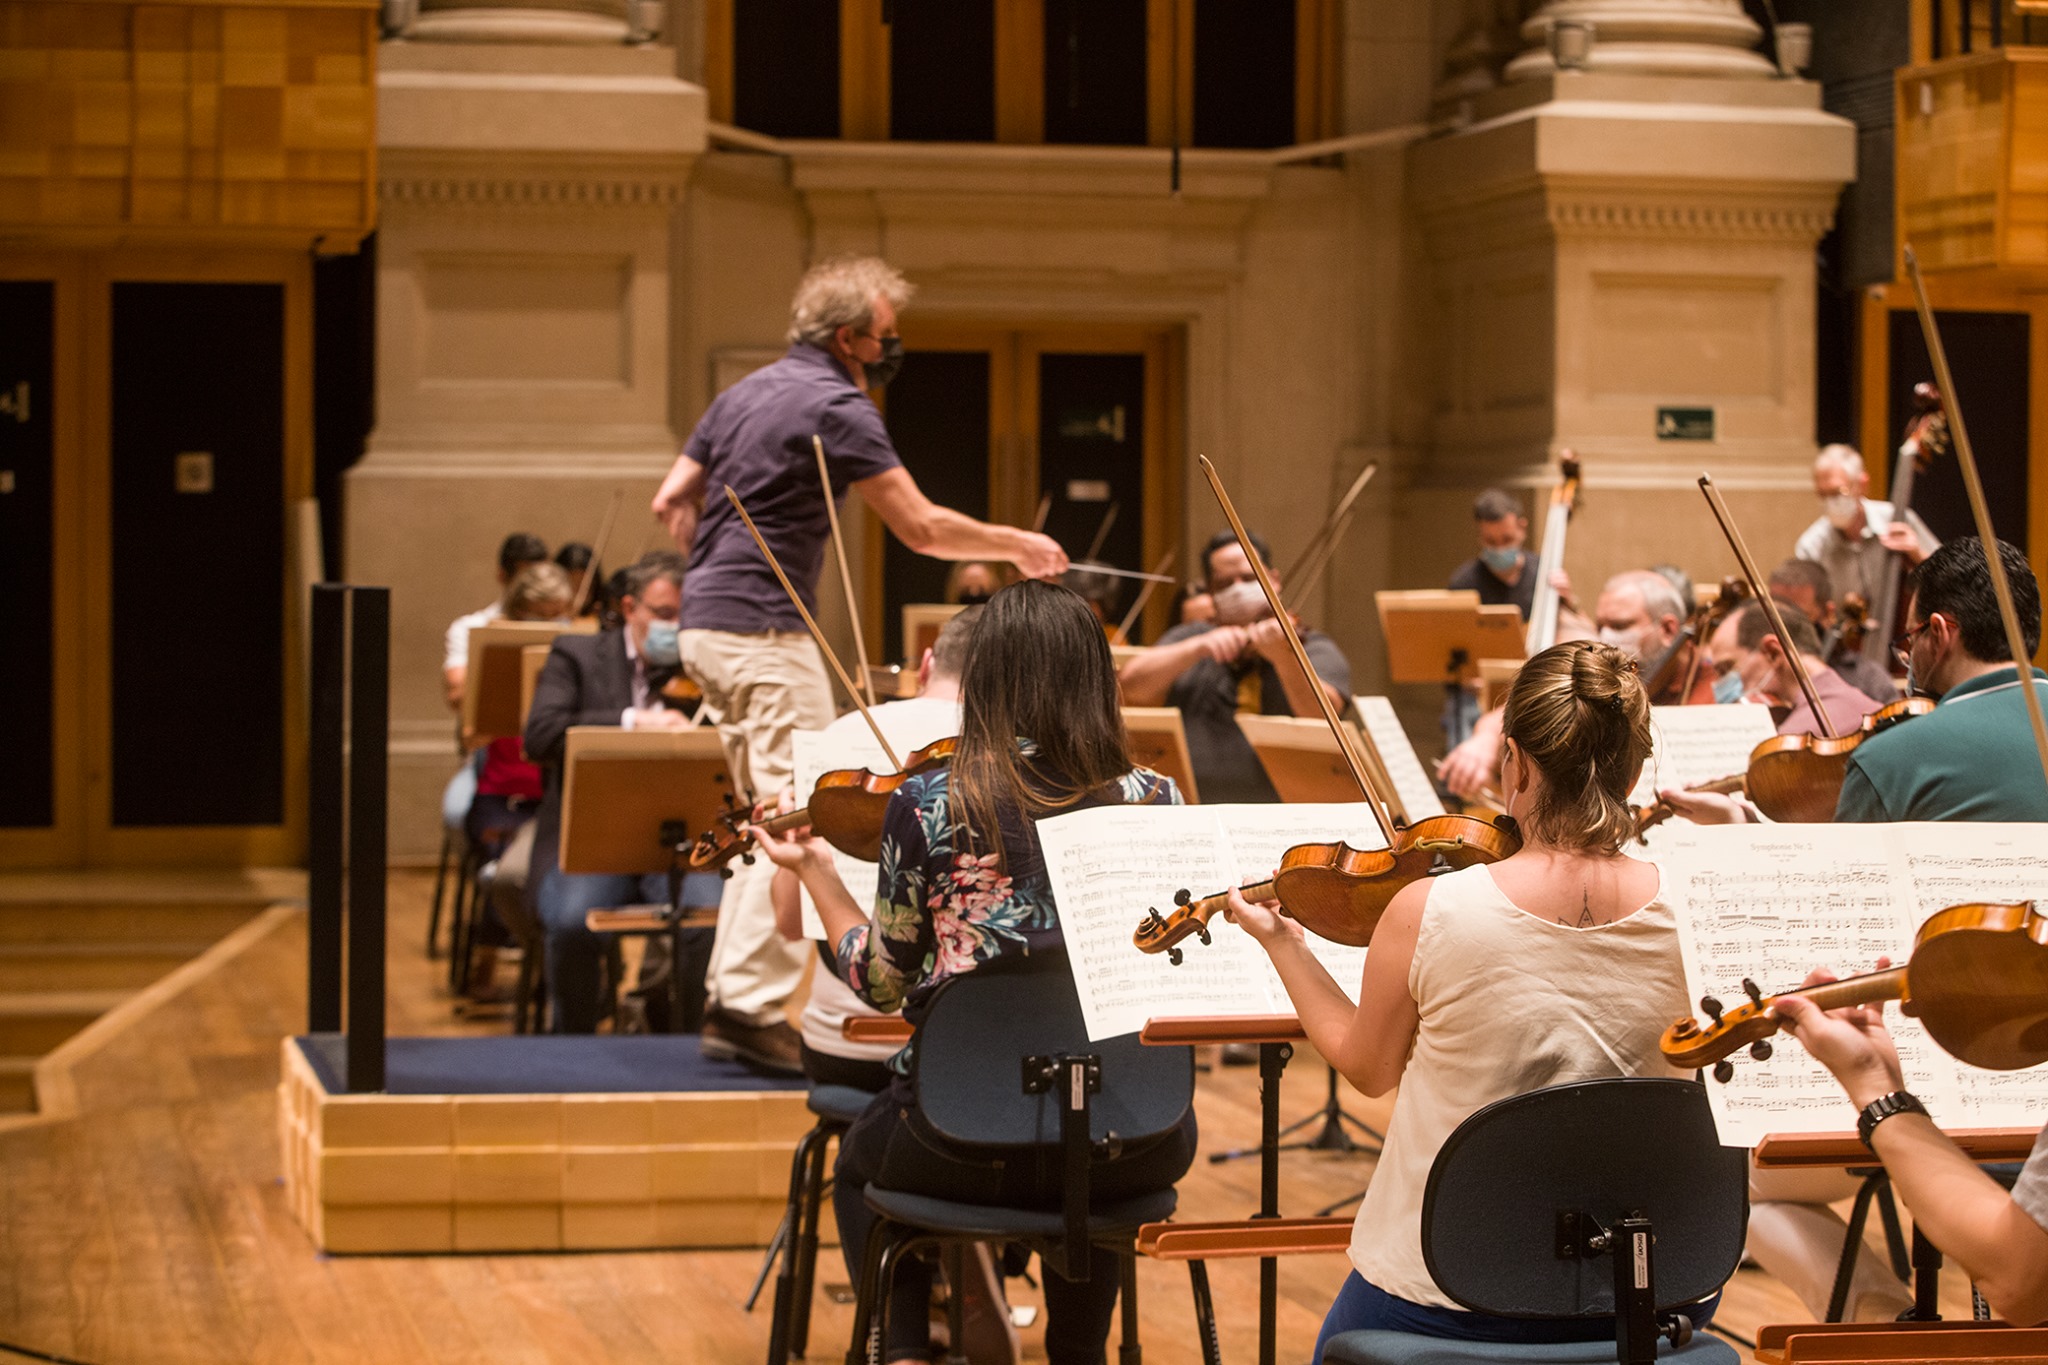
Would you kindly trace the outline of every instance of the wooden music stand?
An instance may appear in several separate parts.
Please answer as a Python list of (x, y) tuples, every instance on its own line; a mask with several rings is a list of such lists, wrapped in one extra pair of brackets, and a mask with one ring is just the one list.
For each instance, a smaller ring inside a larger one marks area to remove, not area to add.
[(1471, 678), (1481, 659), (1522, 660), (1526, 655), (1526, 629), (1518, 609), (1511, 604), (1482, 605), (1476, 592), (1468, 590), (1398, 591), (1377, 592), (1376, 603), (1388, 651), (1390, 675), (1394, 681), (1408, 683), (1442, 683)]
[(524, 713), (521, 703), (522, 651), (531, 645), (551, 645), (554, 639), (566, 633), (578, 633), (576, 627), (553, 622), (496, 621), (470, 630), (467, 669), (461, 709), (462, 732), (472, 747), (498, 738), (522, 733)]
[(1130, 757), (1135, 764), (1148, 767), (1174, 780), (1187, 804), (1199, 804), (1198, 788), (1186, 739), (1183, 719), (1177, 707), (1143, 707), (1123, 706), (1122, 711), (1128, 736)]
[(1121, 645), (1110, 645), (1113, 666), (1119, 674), (1128, 663), (1148, 653), (1151, 647), (1147, 646)]
[(1485, 713), (1504, 705), (1507, 693), (1524, 662), (1520, 659), (1489, 659), (1480, 659), (1477, 666), (1480, 685), (1478, 697), (1479, 711)]
[(901, 607), (902, 646), (906, 663), (913, 673), (922, 660), (925, 651), (933, 647), (944, 624), (965, 609), (964, 604), (912, 603)]
[[(1236, 716), (1238, 727), (1252, 746), (1282, 803), (1348, 803), (1363, 799), (1334, 736), (1322, 719), (1241, 713)], [(1376, 748), (1351, 726), (1370, 776), (1398, 818), (1407, 821)]]
[(720, 736), (713, 730), (631, 731), (605, 726), (575, 726), (566, 732), (560, 866), (565, 873), (645, 874), (677, 871), (677, 849), (686, 857), (691, 840), (713, 826), (726, 809), (725, 800), (732, 789)]
[(552, 644), (528, 644), (520, 650), (520, 682), (519, 727), (522, 734), (533, 702), (539, 676), (552, 649)]

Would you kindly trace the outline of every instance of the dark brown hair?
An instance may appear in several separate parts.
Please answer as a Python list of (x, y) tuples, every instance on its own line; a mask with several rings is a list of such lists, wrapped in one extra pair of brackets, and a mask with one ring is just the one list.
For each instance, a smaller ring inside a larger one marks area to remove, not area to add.
[(1545, 779), (1532, 809), (1519, 815), (1525, 834), (1536, 841), (1570, 849), (1618, 853), (1635, 828), (1626, 800), (1651, 752), (1650, 706), (1634, 661), (1620, 650), (1598, 642), (1581, 640), (1557, 644), (1524, 663), (1510, 689), (1503, 721), (1503, 738), (1515, 741)]
[[(982, 609), (962, 678), (962, 723), (948, 778), (955, 823), (964, 828), (967, 846), (1002, 854), (1000, 814), (1007, 811), (1029, 819), (1055, 813), (1118, 781), (1131, 770), (1113, 662), (1102, 628), (1089, 606), (1070, 589), (1028, 579), (997, 591)], [(1027, 760), (1018, 747), (1023, 738), (1035, 742), (1035, 753)]]

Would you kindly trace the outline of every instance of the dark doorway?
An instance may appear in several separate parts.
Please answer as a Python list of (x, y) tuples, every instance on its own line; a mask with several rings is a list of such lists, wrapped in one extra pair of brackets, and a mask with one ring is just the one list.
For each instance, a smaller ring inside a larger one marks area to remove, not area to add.
[(888, 7), (890, 55), (890, 136), (901, 141), (988, 142), (995, 138), (995, 0), (892, 0)]
[(120, 283), (112, 286), (111, 543), (112, 822), (114, 826), (277, 825), (284, 820), (284, 288), (274, 283)]
[[(1964, 415), (1997, 536), (2025, 549), (2029, 543), (2028, 465), (2030, 418), (2029, 389), (2030, 355), (2029, 315), (2022, 313), (1941, 311), (1936, 318), (1958, 391), (1954, 396)], [(1864, 451), (1867, 463), (1892, 468), (1897, 438), (1912, 412), (1911, 391), (1916, 382), (1933, 382), (1933, 371), (1915, 311), (1894, 309), (1889, 316), (1889, 447), (1882, 451)], [(1916, 476), (1912, 507), (1943, 542), (1975, 532), (1974, 520), (1959, 467), (1952, 456)]]
[[(1100, 537), (1097, 560), (1123, 569), (1151, 569), (1142, 563), (1145, 477), (1144, 442), (1145, 357), (1140, 354), (1044, 353), (1039, 358), (1039, 464), (1041, 493), (1053, 497), (1052, 509), (1045, 528), (1078, 561)], [(1115, 580), (1104, 608), (1109, 624), (1117, 623), (1139, 584), (1134, 579)], [(1113, 507), (1116, 517), (1102, 533)]]
[(52, 401), (55, 288), (51, 281), (0, 281), (0, 718), (0, 828), (48, 828), (54, 823), (54, 530)]
[[(984, 351), (918, 351), (886, 388), (886, 423), (899, 455), (923, 491), (937, 504), (980, 518), (986, 516), (990, 498), (989, 469), (991, 353)], [(950, 563), (914, 553), (884, 531), (884, 603), (880, 662), (902, 660), (901, 608), (907, 603), (941, 603)]]

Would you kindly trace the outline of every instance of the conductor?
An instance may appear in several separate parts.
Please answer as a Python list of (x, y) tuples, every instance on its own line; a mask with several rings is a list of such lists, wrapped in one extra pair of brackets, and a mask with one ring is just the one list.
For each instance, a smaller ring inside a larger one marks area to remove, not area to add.
[[(822, 659), (727, 499), (720, 495), (728, 485), (739, 495), (808, 607), (813, 607), (830, 525), (812, 442), (822, 440), (835, 501), (853, 487), (896, 536), (916, 552), (944, 559), (1006, 561), (1029, 577), (1056, 578), (1069, 564), (1057, 541), (1036, 532), (990, 524), (931, 503), (899, 459), (870, 393), (895, 375), (904, 358), (896, 317), (913, 291), (901, 274), (877, 257), (840, 257), (818, 264), (803, 277), (793, 298), (786, 356), (733, 385), (710, 404), (655, 497), (652, 510), (688, 558), (681, 612), (681, 665), (713, 709), (735, 779), (744, 790), (771, 797), (792, 779), (792, 730), (824, 728), (835, 714)], [(803, 950), (777, 933), (770, 897), (772, 865), (740, 868), (723, 904), (708, 974), (709, 1009), (701, 1036), (704, 1053), (791, 1072), (799, 1071), (798, 1037), (782, 1016), (804, 970)]]

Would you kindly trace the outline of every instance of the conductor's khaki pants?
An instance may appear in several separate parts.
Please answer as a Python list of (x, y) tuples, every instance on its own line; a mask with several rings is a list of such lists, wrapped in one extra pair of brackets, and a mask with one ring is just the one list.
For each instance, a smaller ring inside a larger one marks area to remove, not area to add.
[[(695, 629), (680, 632), (681, 663), (712, 709), (740, 797), (770, 802), (793, 780), (793, 730), (823, 728), (835, 718), (822, 658), (808, 635), (792, 632), (744, 634)], [(776, 929), (769, 891), (775, 867), (759, 855), (751, 867), (735, 862), (733, 879), (726, 884), (707, 975), (709, 1005), (758, 1026), (782, 1019), (784, 1006), (800, 985), (809, 946), (785, 941)]]

